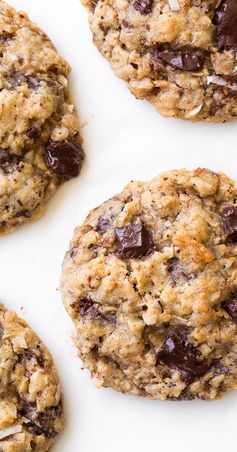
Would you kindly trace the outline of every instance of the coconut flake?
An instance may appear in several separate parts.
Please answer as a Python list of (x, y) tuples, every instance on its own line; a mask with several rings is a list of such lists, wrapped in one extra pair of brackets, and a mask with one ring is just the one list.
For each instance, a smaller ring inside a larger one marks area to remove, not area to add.
[(0, 430), (0, 440), (1, 440), (6, 437), (7, 437), (16, 433), (20, 433), (22, 430), (22, 425), (16, 425), (14, 426)]
[(201, 104), (199, 105), (198, 105), (192, 109), (189, 113), (189, 117), (193, 117), (193, 116), (197, 115), (202, 108), (203, 105)]
[(180, 6), (178, 0), (168, 0), (169, 6), (172, 11), (178, 11), (180, 10)]
[(218, 76), (213, 75), (211, 76), (207, 76), (207, 84), (209, 85), (211, 83), (221, 86), (225, 86), (233, 90), (233, 91), (237, 91), (237, 84), (231, 83), (222, 78)]

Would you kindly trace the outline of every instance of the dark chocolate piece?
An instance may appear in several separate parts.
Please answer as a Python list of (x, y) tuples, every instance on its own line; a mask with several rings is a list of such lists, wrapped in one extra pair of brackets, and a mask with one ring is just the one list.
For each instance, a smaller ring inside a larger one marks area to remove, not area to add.
[(66, 180), (73, 178), (78, 176), (80, 172), (84, 158), (84, 152), (80, 146), (66, 141), (62, 142), (50, 141), (47, 146), (46, 161), (51, 170), (58, 176), (62, 177)]
[(149, 232), (147, 228), (142, 224), (135, 224), (137, 225), (125, 226), (127, 227), (116, 228), (115, 232), (118, 243), (118, 248), (119, 256), (126, 259), (129, 258), (137, 258), (142, 257), (148, 254), (148, 253), (152, 248), (152, 240)]
[(184, 381), (189, 381), (201, 376), (206, 373), (209, 368), (209, 364), (205, 360), (199, 361), (197, 359), (197, 351), (191, 345), (187, 344), (181, 335), (173, 333), (171, 333), (166, 339), (164, 343), (160, 349), (157, 355), (157, 364), (164, 364), (171, 368), (175, 369), (181, 372), (182, 377)]
[(96, 231), (100, 234), (105, 234), (103, 233), (107, 232), (108, 228), (109, 228), (109, 224), (110, 224), (108, 219), (101, 217), (98, 220), (98, 222), (96, 227)]
[(34, 126), (32, 126), (26, 133), (27, 136), (31, 139), (37, 139), (39, 137), (40, 133), (38, 129)]
[(200, 71), (203, 67), (204, 63), (204, 59), (201, 55), (196, 52), (182, 52), (160, 51), (156, 51), (154, 54), (154, 59), (162, 61), (176, 69), (195, 72)]
[(154, 0), (136, 0), (132, 2), (132, 4), (135, 10), (139, 12), (140, 14), (145, 15), (150, 14), (152, 11), (154, 3)]
[(237, 241), (237, 206), (231, 205), (224, 207), (221, 212), (223, 227), (226, 237), (232, 241)]
[(234, 322), (237, 324), (237, 293), (236, 293), (227, 300), (223, 303), (223, 307), (228, 313)]
[(214, 17), (213, 22), (216, 26), (216, 32), (215, 36), (219, 50), (232, 50), (237, 51), (237, 4), (236, 0), (223, 0), (219, 6), (216, 10)]

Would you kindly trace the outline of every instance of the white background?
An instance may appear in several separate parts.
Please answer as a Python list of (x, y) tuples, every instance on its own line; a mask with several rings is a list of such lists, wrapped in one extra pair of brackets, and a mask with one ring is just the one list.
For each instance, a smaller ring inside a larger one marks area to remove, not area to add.
[(220, 124), (191, 123), (161, 118), (147, 102), (136, 100), (129, 92), (123, 82), (114, 76), (108, 64), (93, 46), (87, 20), (87, 14), (77, 0), (8, 0), (16, 8), (27, 11), (32, 19), (47, 32), (60, 52), (70, 63), (73, 70), (71, 78), (75, 100), (78, 106), (87, 159), (80, 177), (64, 185), (49, 202), (47, 211), (39, 222), (22, 227), (11, 235), (0, 238), (0, 298), (9, 308), (13, 308), (27, 320), (44, 341), (54, 356), (61, 379), (65, 396), (67, 420), (66, 428), (54, 447), (54, 452), (201, 452), (219, 452), (236, 450), (234, 435), (236, 427), (237, 394), (229, 393), (222, 400), (215, 402), (169, 402), (149, 401), (120, 394), (108, 389), (97, 390), (91, 382), (87, 371), (82, 371), (71, 340), (73, 326), (61, 303), (58, 287), (62, 260), (75, 226), (81, 223), (89, 210), (122, 189), (131, 178), (145, 180), (166, 169), (182, 167), (194, 168), (200, 166), (223, 171), (237, 179), (236, 152), (236, 123)]

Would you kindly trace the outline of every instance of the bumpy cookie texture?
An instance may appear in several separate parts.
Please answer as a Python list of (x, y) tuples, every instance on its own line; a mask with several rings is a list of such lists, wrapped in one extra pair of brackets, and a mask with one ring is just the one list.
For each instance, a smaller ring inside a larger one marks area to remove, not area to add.
[(166, 172), (147, 183), (131, 182), (124, 191), (91, 212), (82, 226), (76, 229), (70, 248), (65, 257), (62, 276), (61, 287), (65, 306), (76, 325), (76, 340), (81, 358), (98, 386), (109, 386), (123, 392), (158, 399), (178, 400), (199, 398), (211, 400), (222, 396), (225, 391), (237, 388), (237, 219), (237, 188), (227, 176), (203, 169), (193, 171), (181, 170)]
[(13, 230), (23, 222), (35, 219), (41, 215), (46, 201), (65, 180), (75, 177), (79, 174), (84, 156), (79, 133), (79, 125), (76, 113), (68, 88), (68, 76), (70, 69), (65, 60), (61, 58), (46, 35), (35, 25), (30, 22), (26, 14), (17, 12), (0, 0), (0, 233), (6, 233)]
[(63, 428), (64, 420), (62, 398), (59, 380), (51, 356), (46, 348), (24, 320), (19, 319), (15, 313), (8, 311), (0, 304), (0, 452), (20, 452), (37, 451), (41, 452), (48, 451), (58, 434)]
[(237, 117), (237, 64), (236, 60), (237, 42), (237, 5), (236, 0), (83, 0), (84, 5), (89, 9), (90, 24), (93, 35), (94, 42), (104, 57), (108, 59), (117, 75), (128, 82), (128, 87), (137, 98), (149, 100), (164, 117), (178, 117), (193, 120), (204, 119), (210, 121), (224, 121)]

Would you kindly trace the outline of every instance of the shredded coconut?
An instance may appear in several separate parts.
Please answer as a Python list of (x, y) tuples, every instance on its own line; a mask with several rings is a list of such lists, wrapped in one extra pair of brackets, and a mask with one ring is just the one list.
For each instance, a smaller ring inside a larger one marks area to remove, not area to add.
[(7, 437), (16, 433), (20, 433), (22, 430), (22, 425), (17, 425), (7, 428), (4, 429), (0, 431), (0, 440), (1, 440), (6, 437)]
[(207, 77), (207, 84), (209, 85), (211, 83), (221, 86), (225, 86), (233, 90), (233, 91), (237, 91), (237, 84), (231, 83), (220, 77), (218, 76), (212, 75)]
[(180, 10), (180, 6), (178, 0), (168, 0), (169, 6), (172, 11), (178, 11)]

